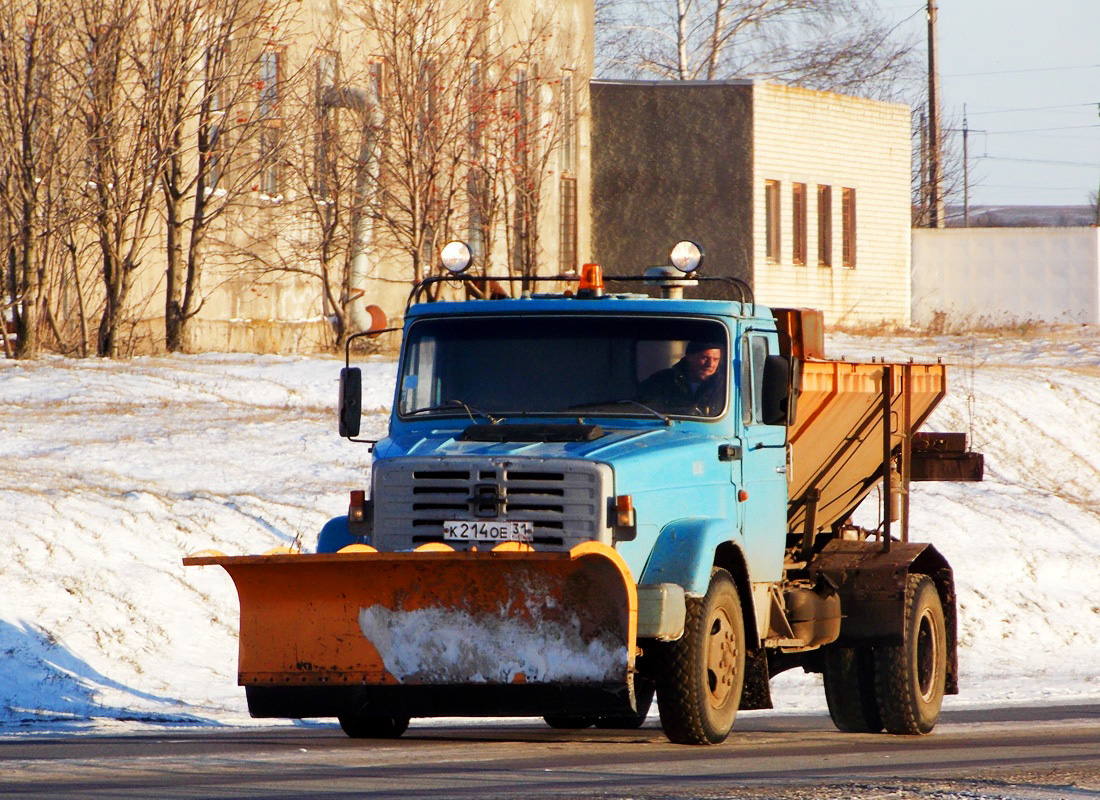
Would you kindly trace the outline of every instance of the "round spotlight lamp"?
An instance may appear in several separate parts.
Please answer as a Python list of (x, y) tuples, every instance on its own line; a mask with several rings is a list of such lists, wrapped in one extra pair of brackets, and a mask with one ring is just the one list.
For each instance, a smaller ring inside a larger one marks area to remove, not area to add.
[(444, 246), (441, 252), (441, 260), (444, 267), (450, 272), (454, 274), (461, 274), (470, 266), (472, 259), (472, 254), (470, 248), (464, 242), (458, 241), (452, 241)]
[(685, 240), (680, 242), (672, 249), (670, 257), (672, 265), (684, 273), (691, 273), (700, 268), (704, 255), (700, 246), (693, 242)]

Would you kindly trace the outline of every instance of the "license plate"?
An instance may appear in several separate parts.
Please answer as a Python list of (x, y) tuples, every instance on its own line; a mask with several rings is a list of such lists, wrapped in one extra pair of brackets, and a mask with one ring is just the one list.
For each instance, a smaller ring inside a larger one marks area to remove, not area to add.
[(506, 541), (529, 542), (533, 541), (533, 523), (529, 521), (444, 521), (443, 526), (443, 535), (445, 540), (462, 541), (476, 541), (499, 542)]

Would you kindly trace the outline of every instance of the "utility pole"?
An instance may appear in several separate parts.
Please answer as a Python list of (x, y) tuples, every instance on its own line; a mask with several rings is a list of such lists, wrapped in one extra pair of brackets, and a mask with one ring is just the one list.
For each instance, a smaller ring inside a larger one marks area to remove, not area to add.
[(928, 0), (927, 7), (928, 29), (928, 67), (929, 159), (930, 227), (937, 228), (944, 226), (944, 210), (942, 192), (942, 149), (940, 111), (940, 94), (937, 61), (937, 15), (936, 0)]
[(918, 227), (927, 227), (929, 220), (929, 184), (928, 180), (929, 172), (928, 162), (927, 117), (926, 112), (922, 110), (919, 117), (920, 143), (920, 175), (919, 210)]
[(963, 126), (962, 131), (963, 153), (963, 186), (964, 208), (964, 227), (969, 227), (969, 189), (968, 166), (968, 125), (966, 104), (964, 102), (963, 109)]

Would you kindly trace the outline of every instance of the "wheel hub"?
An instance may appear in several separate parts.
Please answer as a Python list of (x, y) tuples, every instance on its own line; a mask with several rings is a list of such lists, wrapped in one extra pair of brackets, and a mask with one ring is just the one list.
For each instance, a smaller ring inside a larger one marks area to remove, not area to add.
[(918, 689), (923, 700), (928, 703), (935, 691), (938, 655), (937, 650), (938, 646), (931, 615), (926, 609), (919, 622), (916, 641), (916, 675), (918, 683)]
[(733, 627), (727, 614), (723, 609), (718, 609), (711, 623), (707, 654), (707, 677), (711, 702), (714, 707), (722, 707), (728, 702), (734, 686), (734, 667), (738, 653), (737, 643)]

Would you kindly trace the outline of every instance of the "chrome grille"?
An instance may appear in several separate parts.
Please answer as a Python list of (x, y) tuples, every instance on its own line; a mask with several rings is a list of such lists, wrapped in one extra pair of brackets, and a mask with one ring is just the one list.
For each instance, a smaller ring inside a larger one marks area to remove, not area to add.
[(569, 549), (583, 541), (596, 540), (610, 543), (608, 508), (612, 488), (611, 469), (607, 465), (575, 459), (495, 458), (412, 458), (377, 462), (374, 471), (374, 545), (384, 551), (408, 550), (427, 542), (443, 541), (442, 522), (449, 520), (512, 520), (533, 522), (535, 546), (545, 550)]

